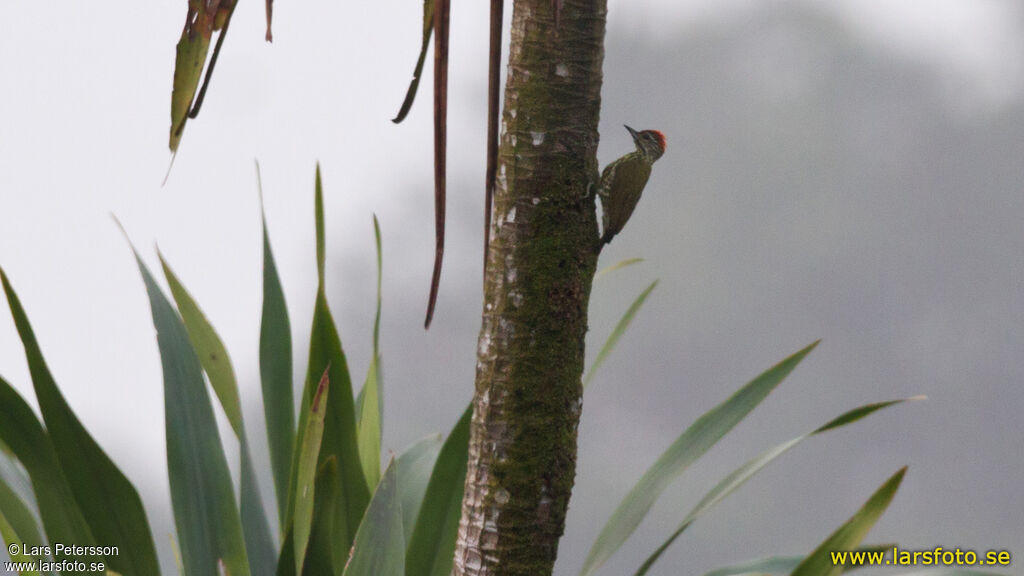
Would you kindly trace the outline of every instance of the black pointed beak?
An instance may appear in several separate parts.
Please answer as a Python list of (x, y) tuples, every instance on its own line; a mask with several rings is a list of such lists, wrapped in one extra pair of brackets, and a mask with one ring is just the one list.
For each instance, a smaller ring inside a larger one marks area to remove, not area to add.
[(637, 140), (639, 136), (639, 132), (627, 125), (623, 125), (630, 134), (634, 140)]

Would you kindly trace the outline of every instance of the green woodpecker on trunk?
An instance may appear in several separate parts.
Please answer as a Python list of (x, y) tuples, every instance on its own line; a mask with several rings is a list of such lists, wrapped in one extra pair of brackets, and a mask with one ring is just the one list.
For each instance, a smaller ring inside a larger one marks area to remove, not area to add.
[(621, 231), (636, 207), (651, 173), (653, 163), (662, 156), (666, 148), (666, 138), (660, 131), (654, 130), (637, 131), (625, 125), (634, 140), (637, 150), (623, 156), (609, 164), (603, 171), (598, 189), (603, 211), (603, 233), (600, 244), (607, 244)]

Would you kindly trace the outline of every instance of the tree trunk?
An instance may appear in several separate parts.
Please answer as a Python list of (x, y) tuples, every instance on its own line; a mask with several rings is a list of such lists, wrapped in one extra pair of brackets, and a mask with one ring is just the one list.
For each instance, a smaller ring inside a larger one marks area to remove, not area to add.
[(456, 576), (547, 575), (552, 571), (574, 481), (588, 302), (597, 258), (599, 241), (593, 192), (597, 171), (596, 157), (606, 11), (606, 0), (515, 0), (497, 179), (479, 347), (467, 477), (453, 571)]

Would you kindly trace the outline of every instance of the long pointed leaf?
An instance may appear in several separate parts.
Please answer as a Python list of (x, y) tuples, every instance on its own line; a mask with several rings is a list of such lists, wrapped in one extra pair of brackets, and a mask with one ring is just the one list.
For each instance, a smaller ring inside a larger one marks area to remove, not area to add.
[(159, 575), (159, 566), (145, 511), (135, 488), (96, 442), (76, 416), (58, 388), (47, 366), (26, 314), (6, 275), (1, 269), (0, 276), (16, 326), (24, 346), (35, 391), (47, 430), (74, 496), (93, 535), (106, 546), (116, 546), (124, 552), (106, 557), (106, 565), (125, 575)]
[(833, 562), (831, 554), (836, 551), (852, 550), (856, 548), (890, 504), (903, 479), (906, 471), (905, 466), (886, 481), (869, 499), (860, 510), (816, 548), (793, 572), (791, 576), (836, 576), (844, 571), (844, 567)]
[(422, 72), (433, 29), (434, 15), (434, 0), (424, 0), (423, 9), (423, 19), (422, 42), (418, 58), (414, 70), (413, 76), (400, 109), (397, 115), (391, 122), (398, 123), (403, 121), (410, 110), (415, 98)]
[(149, 296), (164, 375), (165, 409), (168, 466), (172, 503), (184, 570), (190, 576), (217, 576), (221, 564), (233, 576), (248, 576), (250, 572), (239, 512), (234, 496), (231, 479), (209, 396), (205, 386), (201, 364), (182, 321), (137, 253), (135, 257)]
[(381, 361), (379, 345), (379, 335), (381, 314), (382, 264), (382, 254), (380, 228), (376, 215), (373, 219), (375, 238), (377, 265), (377, 278), (376, 309), (373, 333), (373, 342), (372, 357), (365, 382), (357, 402), (359, 455), (368, 485), (371, 490), (375, 488), (380, 479), (381, 430), (382, 422), (382, 393)]
[(704, 497), (684, 519), (679, 527), (643, 564), (636, 572), (636, 576), (643, 576), (668, 548), (690, 525), (711, 508), (726, 498), (771, 462), (804, 440), (821, 433), (858, 421), (877, 411), (900, 403), (920, 399), (921, 396), (905, 399), (869, 404), (851, 410), (830, 421), (817, 429), (773, 447), (747, 462), (724, 478), (711, 490)]
[(276, 558), (273, 538), (270, 531), (270, 526), (261, 496), (250, 446), (245, 435), (240, 438), (241, 477), (240, 482), (240, 517), (252, 576), (273, 576)]
[(398, 489), (403, 511), (403, 528), (405, 543), (410, 542), (417, 517), (422, 506), (428, 484), (443, 444), (440, 435), (435, 435), (419, 441), (400, 454), (396, 462), (396, 469)]
[(236, 377), (226, 347), (195, 301), (160, 254), (160, 262), (192, 345), (239, 442), (241, 463), (240, 510), (244, 537), (252, 571), (255, 576), (272, 576), (275, 558), (274, 547), (258, 484), (244, 422)]
[(338, 480), (339, 510), (333, 525), (335, 532), (332, 536), (336, 546), (343, 550), (350, 548), (356, 531), (370, 500), (370, 491), (367, 485), (359, 456), (351, 378), (342, 344), (327, 302), (324, 268), (326, 257), (325, 229), (322, 182), (318, 165), (316, 176), (315, 199), (318, 275), (318, 290), (313, 322), (307, 378), (311, 384), (321, 372), (329, 368), (332, 391), (328, 402), (325, 420), (324, 445), (320, 457), (320, 462), (333, 455), (337, 457), (339, 470)]
[(472, 416), (472, 406), (468, 406), (444, 443), (436, 462), (407, 548), (405, 576), (448, 576), (451, 572), (461, 510), (467, 463), (470, 421)]
[(315, 484), (318, 458), (320, 454), (324, 431), (324, 420), (327, 409), (329, 396), (329, 371), (325, 370), (320, 380), (309, 410), (309, 423), (305, 430), (299, 450), (299, 462), (297, 478), (295, 513), (293, 524), (294, 551), (296, 566), (296, 574), (301, 574), (312, 527), (315, 498)]
[(162, 254), (157, 252), (166, 279), (193, 348), (202, 366), (236, 436), (240, 437), (245, 433), (237, 382), (227, 349), (193, 298), (171, 269)]
[(321, 465), (317, 473), (315, 484), (315, 506), (312, 529), (303, 570), (303, 576), (339, 575), (347, 557), (347, 550), (342, 550), (331, 541), (334, 519), (337, 515), (339, 482), (338, 475), (337, 458), (332, 456)]
[(260, 334), (260, 372), (269, 451), (274, 481), (280, 532), (285, 532), (290, 471), (295, 431), (294, 403), (292, 389), (292, 346), (290, 322), (282, 288), (271, 247), (262, 198), (262, 189), (260, 185), (260, 203), (263, 237), (263, 299)]
[(583, 381), (583, 386), (586, 387), (592, 379), (594, 375), (617, 344), (619, 340), (628, 328), (636, 314), (643, 305), (650, 294), (657, 285), (659, 281), (655, 280), (638, 296), (624, 314), (606, 341), (594, 362), (588, 371)]
[[(318, 468), (314, 485), (315, 498), (311, 531), (303, 565), (303, 576), (339, 575), (348, 553), (332, 542), (333, 524), (337, 514), (339, 486), (337, 458), (331, 455)], [(292, 526), (285, 534), (281, 551), (278, 561), (276, 576), (296, 576), (295, 549)]]
[[(324, 295), (320, 292), (315, 306), (307, 384), (313, 381), (314, 370), (323, 373), (328, 367), (333, 390), (327, 405), (325, 440), (320, 455), (321, 462), (332, 455), (338, 457), (340, 472), (338, 479), (344, 509), (334, 525), (339, 546), (346, 548), (350, 546), (360, 519), (369, 501), (369, 491), (359, 458), (354, 419), (354, 404), (351, 393), (351, 383), (340, 341)], [(299, 434), (304, 434), (308, 424), (307, 411), (312, 402), (311, 394), (304, 393), (303, 407), (299, 420)], [(293, 463), (297, 465), (298, 451), (293, 456)], [(290, 497), (290, 502), (296, 498), (294, 492)]]
[(763, 373), (731, 396), (724, 402), (706, 413), (691, 425), (666, 451), (644, 475), (617, 508), (591, 548), (581, 571), (582, 576), (591, 576), (624, 543), (640, 524), (655, 501), (672, 481), (723, 437), (755, 408), (783, 380), (819, 342), (814, 342)]
[(374, 355), (380, 357), (380, 330), (382, 303), (383, 258), (383, 254), (380, 223), (375, 213), (373, 219), (377, 273), (376, 298), (376, 307), (373, 334), (373, 341)]
[[(370, 499), (370, 495), (359, 457), (351, 379), (339, 336), (327, 302), (324, 277), (325, 241), (322, 183), (318, 166), (316, 176), (315, 199), (318, 287), (311, 332), (309, 359), (297, 434), (301, 438), (308, 424), (308, 411), (318, 379), (328, 369), (332, 390), (327, 405), (323, 446), (320, 453), (320, 464), (330, 456), (337, 457), (340, 473), (338, 477), (339, 513), (333, 524), (335, 545), (344, 550), (350, 548), (356, 530)], [(297, 451), (292, 457), (291, 486), (295, 486), (298, 462)], [(294, 512), (295, 492), (289, 493), (288, 523)]]
[(596, 273), (594, 277), (595, 281), (600, 278), (617, 270), (643, 262), (645, 259), (638, 257), (625, 259), (603, 268)]
[(391, 459), (368, 507), (355, 538), (351, 556), (343, 572), (343, 576), (403, 576), (405, 561), (405, 542), (403, 532), (403, 517), (398, 488), (395, 459)]
[(365, 480), (370, 490), (375, 488), (381, 477), (380, 468), (381, 432), (381, 403), (379, 391), (378, 362), (376, 357), (371, 360), (366, 379), (357, 401), (358, 425), (357, 439), (361, 464), (366, 476)]
[(38, 503), (40, 516), (46, 535), (51, 542), (72, 542), (84, 545), (95, 545), (95, 541), (68, 484), (50, 439), (28, 404), (4, 379), (0, 376), (0, 438), (11, 450), (25, 468)]

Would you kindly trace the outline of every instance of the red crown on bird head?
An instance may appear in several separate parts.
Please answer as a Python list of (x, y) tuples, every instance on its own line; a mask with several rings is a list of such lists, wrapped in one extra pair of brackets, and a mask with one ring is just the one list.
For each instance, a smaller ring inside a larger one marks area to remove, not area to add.
[(647, 130), (646, 132), (653, 134), (657, 140), (663, 152), (667, 146), (667, 140), (665, 136), (661, 131), (655, 130)]

